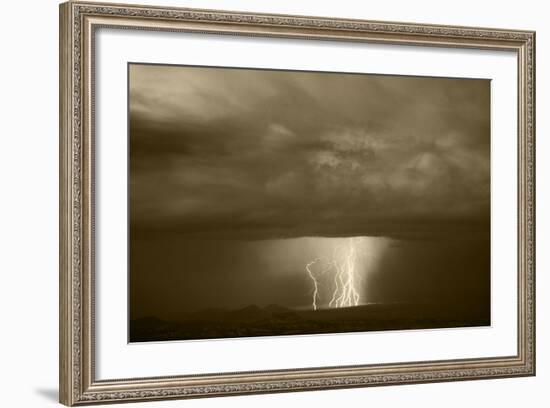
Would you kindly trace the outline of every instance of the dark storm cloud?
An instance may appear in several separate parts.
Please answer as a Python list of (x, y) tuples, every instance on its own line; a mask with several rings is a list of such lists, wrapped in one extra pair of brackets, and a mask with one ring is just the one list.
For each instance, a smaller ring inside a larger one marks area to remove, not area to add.
[(264, 238), (312, 235), (380, 235), (421, 238), (441, 233), (488, 232), (490, 187), (490, 85), (489, 81), (386, 76), (137, 65), (133, 64), (130, 68), (130, 208), (132, 233), (169, 229), (188, 236), (239, 238)]

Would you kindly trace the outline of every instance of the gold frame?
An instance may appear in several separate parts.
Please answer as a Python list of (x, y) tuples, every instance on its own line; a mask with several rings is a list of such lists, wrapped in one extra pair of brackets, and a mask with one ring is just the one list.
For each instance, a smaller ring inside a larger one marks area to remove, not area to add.
[[(60, 402), (67, 405), (260, 393), (505, 377), (535, 375), (535, 32), (526, 31), (354, 20), (282, 15), (255, 14), (221, 11), (77, 2), (60, 4)], [(94, 176), (94, 125), (93, 121), (94, 41), (95, 28), (108, 27), (257, 36), (439, 46), (514, 51), (518, 58), (518, 343), (517, 355), (487, 358), (270, 371), (186, 376), (101, 380), (96, 380), (94, 373)]]

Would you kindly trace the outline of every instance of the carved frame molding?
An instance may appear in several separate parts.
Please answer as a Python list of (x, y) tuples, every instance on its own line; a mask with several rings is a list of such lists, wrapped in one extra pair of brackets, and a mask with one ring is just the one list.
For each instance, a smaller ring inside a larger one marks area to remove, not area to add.
[[(221, 11), (78, 2), (60, 4), (60, 401), (67, 405), (291, 391), (521, 376), (535, 375), (535, 33), (531, 31), (493, 29), (281, 15), (255, 14)], [(106, 26), (115, 28), (210, 33), (234, 35), (373, 42), (377, 43), (505, 50), (516, 52), (518, 57), (518, 313), (518, 350), (515, 356), (408, 363), (351, 366), (185, 376), (103, 380), (96, 380), (94, 374), (94, 180), (93, 176), (94, 116), (94, 33), (97, 28)]]

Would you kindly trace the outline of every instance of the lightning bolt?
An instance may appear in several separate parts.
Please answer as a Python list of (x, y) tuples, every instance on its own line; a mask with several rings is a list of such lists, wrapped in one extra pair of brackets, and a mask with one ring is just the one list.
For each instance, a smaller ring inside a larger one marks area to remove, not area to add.
[(321, 258), (317, 258), (307, 264), (306, 265), (306, 270), (309, 276), (313, 282), (314, 290), (312, 296), (312, 304), (313, 310), (317, 310), (317, 301), (319, 290), (319, 282), (315, 275), (317, 274), (322, 275), (331, 268), (332, 265), (329, 265), (319, 272), (315, 274), (311, 269), (313, 265), (323, 260)]
[[(334, 277), (333, 281), (334, 287), (331, 298), (328, 304), (330, 308), (350, 307), (359, 305), (360, 299), (360, 294), (358, 289), (358, 285), (360, 281), (359, 271), (357, 266), (358, 252), (357, 248), (362, 239), (358, 237), (347, 238), (345, 243), (338, 246), (333, 251), (332, 258), (326, 261), (326, 267), (316, 275), (320, 275), (330, 270), (334, 271)], [(306, 270), (313, 282), (314, 287), (312, 303), (313, 310), (317, 310), (317, 304), (319, 296), (319, 288), (320, 282), (310, 267), (322, 260), (322, 258), (317, 258), (306, 265)]]

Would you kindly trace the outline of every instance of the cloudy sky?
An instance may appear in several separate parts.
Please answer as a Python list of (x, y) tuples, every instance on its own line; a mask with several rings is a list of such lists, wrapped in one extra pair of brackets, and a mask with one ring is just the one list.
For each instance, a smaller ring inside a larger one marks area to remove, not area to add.
[(489, 215), (490, 181), (490, 81), (451, 79), (188, 67), (131, 64), (130, 69), (130, 167), (132, 228), (141, 229), (173, 229), (198, 236), (220, 235), (266, 238), (311, 235), (329, 236), (350, 235), (421, 235), (486, 224)]
[(167, 316), (185, 310), (216, 306), (236, 307), (265, 302), (299, 307), (308, 303), (311, 288), (303, 266), (323, 246), (299, 239), (305, 237), (372, 236), (387, 243), (372, 245), (380, 250), (365, 292), (375, 301), (415, 301), (419, 299), (471, 298), (487, 307), (489, 298), (490, 146), (490, 80), (409, 77), (131, 64), (129, 69), (130, 247), (131, 310), (137, 316)]

